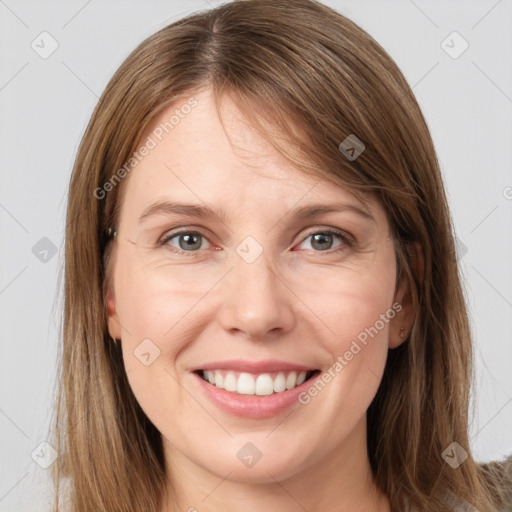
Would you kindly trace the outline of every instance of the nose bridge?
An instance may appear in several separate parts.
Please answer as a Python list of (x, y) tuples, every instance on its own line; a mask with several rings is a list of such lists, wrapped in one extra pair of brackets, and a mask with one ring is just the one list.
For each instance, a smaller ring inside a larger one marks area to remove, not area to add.
[(237, 254), (235, 258), (234, 278), (235, 284), (241, 294), (248, 290), (254, 298), (261, 293), (272, 295), (276, 292), (277, 272), (269, 250), (264, 251), (261, 247), (261, 251), (249, 242), (243, 242), (237, 249)]
[(249, 336), (262, 337), (268, 332), (277, 328), (284, 330), (289, 329), (293, 323), (293, 314), (286, 289), (278, 275), (279, 271), (273, 263), (271, 251), (266, 251), (254, 240), (247, 239), (237, 247), (233, 260), (234, 267), (228, 278), (225, 301), (222, 310), (221, 319), (226, 329), (236, 329), (246, 332)]

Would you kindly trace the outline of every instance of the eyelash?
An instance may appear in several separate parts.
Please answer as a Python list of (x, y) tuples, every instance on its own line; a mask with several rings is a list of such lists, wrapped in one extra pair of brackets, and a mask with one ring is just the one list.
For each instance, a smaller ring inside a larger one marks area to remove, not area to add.
[[(299, 245), (306, 241), (310, 237), (317, 234), (332, 235), (341, 239), (344, 245), (338, 249), (326, 251), (321, 251), (309, 250), (309, 252), (313, 252), (321, 256), (328, 256), (348, 249), (354, 245), (354, 241), (351, 236), (344, 232), (333, 228), (322, 230), (320, 230), (309, 232), (307, 236), (303, 238)], [(192, 235), (198, 235), (206, 239), (209, 239), (200, 232), (188, 229), (175, 232), (165, 235), (158, 243), (159, 246), (165, 247), (172, 252), (181, 255), (188, 257), (196, 257), (202, 250), (186, 251), (167, 245), (170, 240), (181, 235), (187, 234)]]

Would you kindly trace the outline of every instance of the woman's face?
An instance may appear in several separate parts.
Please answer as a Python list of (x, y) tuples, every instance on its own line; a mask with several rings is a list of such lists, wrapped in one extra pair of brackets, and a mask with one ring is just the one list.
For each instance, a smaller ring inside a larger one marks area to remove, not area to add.
[(176, 109), (181, 113), (171, 126), (149, 134), (156, 145), (143, 138), (148, 150), (126, 179), (108, 298), (110, 335), (122, 339), (123, 358), (131, 388), (144, 412), (163, 436), (168, 464), (179, 464), (229, 480), (263, 482), (283, 479), (335, 461), (360, 458), (366, 446), (366, 411), (379, 386), (389, 346), (396, 345), (402, 320), (395, 294), (395, 254), (386, 215), (377, 202), (368, 209), (343, 187), (302, 174), (253, 132), (227, 97), (223, 103), (223, 118), (230, 138), (236, 147), (231, 146), (217, 116), (209, 90), (193, 96), (198, 103), (190, 109), (175, 105), (161, 116), (153, 128), (167, 122)]

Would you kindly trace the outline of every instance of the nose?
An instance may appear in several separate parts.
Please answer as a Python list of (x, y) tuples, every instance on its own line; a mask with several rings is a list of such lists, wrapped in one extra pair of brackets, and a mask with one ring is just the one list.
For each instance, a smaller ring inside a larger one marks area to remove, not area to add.
[(283, 278), (268, 260), (264, 251), (254, 262), (248, 263), (236, 254), (234, 258), (234, 269), (226, 276), (224, 284), (225, 299), (219, 311), (219, 320), (224, 330), (232, 332), (243, 332), (248, 338), (263, 341), (279, 337), (293, 328), (295, 321), (293, 305), (294, 295), (285, 283)]

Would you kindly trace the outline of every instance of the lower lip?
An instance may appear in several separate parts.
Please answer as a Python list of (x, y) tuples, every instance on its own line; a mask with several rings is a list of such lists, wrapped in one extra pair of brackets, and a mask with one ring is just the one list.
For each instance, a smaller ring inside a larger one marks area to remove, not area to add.
[(221, 409), (236, 416), (248, 418), (255, 418), (260, 419), (273, 417), (290, 408), (294, 403), (299, 405), (298, 398), (301, 393), (311, 386), (317, 375), (313, 376), (300, 385), (292, 389), (270, 395), (261, 396), (255, 395), (245, 395), (227, 391), (209, 383), (196, 373), (191, 374), (197, 379), (202, 390), (213, 403)]

